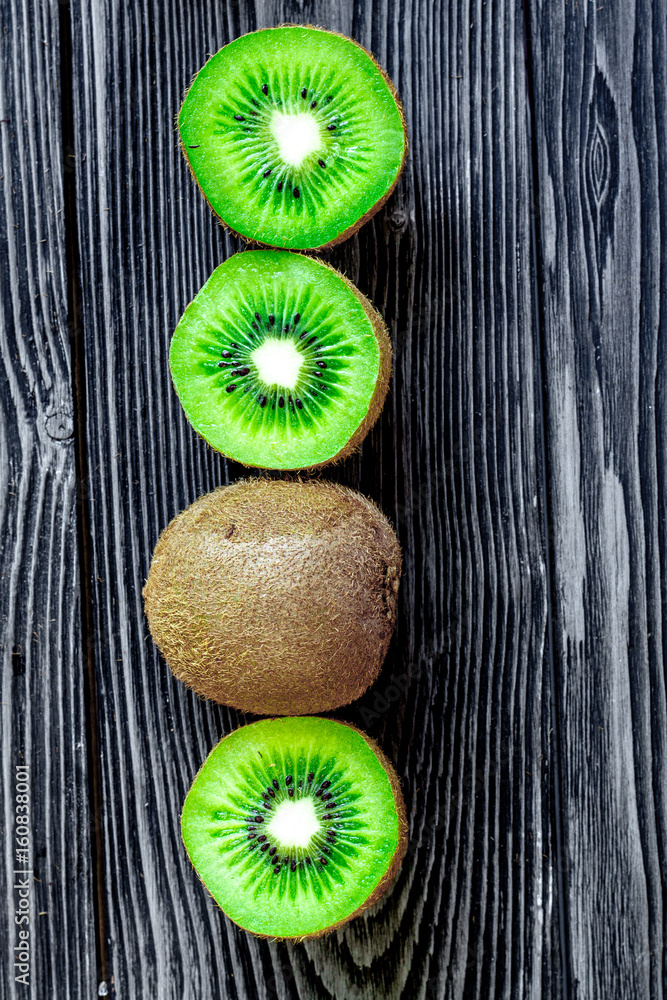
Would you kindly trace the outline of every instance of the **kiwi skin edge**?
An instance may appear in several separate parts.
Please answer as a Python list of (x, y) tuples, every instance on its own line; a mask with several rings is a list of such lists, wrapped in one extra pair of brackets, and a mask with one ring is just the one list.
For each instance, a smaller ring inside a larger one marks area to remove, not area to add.
[[(254, 933), (231, 919), (219, 905), (195, 868), (195, 873), (218, 909), (229, 919), (247, 933), (259, 938), (277, 941), (288, 941), (297, 943), (326, 936), (354, 920), (382, 898), (392, 886), (397, 876), (406, 853), (408, 828), (406, 810), (398, 776), (391, 762), (377, 742), (356, 726), (340, 720), (336, 720), (340, 725), (344, 725), (358, 733), (376, 755), (383, 767), (391, 785), (398, 817), (398, 844), (392, 862), (373, 892), (364, 903), (352, 913), (334, 924), (312, 934), (292, 937), (283, 937)], [(181, 838), (188, 857), (188, 851), (182, 836), (182, 816), (181, 818)]]
[[(317, 252), (328, 250), (350, 238), (381, 209), (393, 192), (397, 185), (406, 162), (409, 151), (409, 144), (404, 109), (397, 90), (392, 80), (370, 51), (355, 40), (340, 32), (310, 24), (295, 24), (289, 22), (273, 26), (273, 28), (300, 27), (322, 31), (346, 39), (361, 49), (369, 57), (384, 79), (397, 106), (403, 128), (404, 142), (404, 151), (402, 160), (393, 183), (386, 193), (355, 223), (327, 243), (316, 247), (294, 248), (296, 252)], [(175, 124), (180, 146), (188, 167), (201, 193), (215, 218), (225, 227), (230, 234), (239, 238), (247, 244), (269, 249), (293, 249), (285, 247), (278, 247), (273, 244), (267, 244), (239, 233), (230, 226), (224, 218), (215, 211), (204, 193), (192, 167), (178, 129), (178, 121), (182, 107), (190, 88), (188, 87), (175, 118)], [(273, 30), (264, 28), (259, 30)]]
[[(308, 466), (302, 466), (297, 469), (280, 471), (297, 471), (312, 472), (332, 464), (337, 464), (356, 451), (380, 415), (384, 405), (392, 373), (392, 346), (386, 326), (382, 317), (367, 297), (343, 274), (327, 262), (311, 257), (307, 254), (294, 251), (277, 250), (270, 248), (273, 253), (291, 253), (307, 258), (337, 274), (359, 301), (371, 323), (378, 347), (379, 355), (379, 363), (378, 374), (373, 394), (369, 402), (366, 415), (343, 448), (333, 456), (321, 462)], [(259, 466), (247, 465), (237, 456), (226, 456), (244, 467), (274, 469), (274, 466)], [(178, 393), (172, 376), (173, 389)]]

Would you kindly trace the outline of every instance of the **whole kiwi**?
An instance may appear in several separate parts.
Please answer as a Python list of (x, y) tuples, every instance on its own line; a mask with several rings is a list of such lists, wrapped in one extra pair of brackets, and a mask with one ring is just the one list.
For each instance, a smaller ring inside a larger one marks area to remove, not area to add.
[(331, 710), (357, 699), (378, 676), (393, 631), (401, 565), (400, 547), (392, 527), (375, 504), (351, 489), (321, 481), (287, 481), (260, 479), (244, 480), (201, 497), (171, 522), (157, 542), (144, 592), (146, 612), (152, 636), (174, 674), (202, 696), (255, 714), (301, 715)]

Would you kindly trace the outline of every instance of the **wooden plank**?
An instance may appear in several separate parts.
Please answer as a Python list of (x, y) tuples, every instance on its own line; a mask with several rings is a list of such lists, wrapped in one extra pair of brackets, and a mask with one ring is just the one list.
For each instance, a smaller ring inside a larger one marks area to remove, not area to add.
[[(3, 29), (0, 41), (0, 233), (0, 336), (4, 371), (0, 434), (0, 534), (3, 540), (0, 606), (2, 667), (1, 728), (2, 799), (0, 881), (5, 889), (0, 913), (0, 997), (90, 996), (95, 982), (95, 950), (87, 776), (87, 748), (80, 618), (77, 506), (63, 179), (63, 134), (61, 126), (59, 3), (5, 2), (1, 4)], [(18, 960), (17, 946), (29, 944), (28, 962)], [(27, 819), (27, 832), (14, 821)]]
[[(86, 340), (86, 379), (95, 660), (100, 708), (104, 864), (109, 987), (122, 996), (170, 998), (421, 998), (561, 997), (557, 873), (552, 805), (553, 783), (541, 466), (540, 371), (535, 336), (523, 26), (521, 6), (501, 0), (340, 2), (227, 3), (77, 0), (75, 24), (79, 233)], [(206, 449), (187, 426), (171, 387), (166, 361), (171, 331), (185, 306), (215, 266), (238, 246), (214, 224), (180, 157), (171, 124), (182, 94), (206, 56), (241, 32), (289, 20), (314, 22), (349, 33), (374, 51), (396, 81), (405, 101), (413, 151), (398, 191), (380, 215), (330, 258), (370, 295), (387, 319), (397, 351), (393, 398), (360, 455), (334, 473), (378, 500), (398, 527), (406, 555), (401, 618), (394, 650), (375, 688), (342, 715), (379, 737), (403, 776), (411, 827), (409, 856), (390, 899), (332, 939), (296, 946), (259, 942), (241, 933), (217, 912), (192, 873), (179, 841), (178, 816), (187, 787), (210, 747), (241, 720), (232, 712), (201, 703), (172, 678), (147, 637), (140, 594), (158, 532), (196, 495), (241, 474)]]
[(665, 993), (665, 895), (667, 720), (664, 665), (665, 493), (665, 269), (666, 121), (664, 4), (642, 1), (607, 5), (534, 3), (532, 7), (532, 58), (538, 167), (554, 585), (555, 642), (561, 754), (568, 945), (573, 997), (663, 997)]

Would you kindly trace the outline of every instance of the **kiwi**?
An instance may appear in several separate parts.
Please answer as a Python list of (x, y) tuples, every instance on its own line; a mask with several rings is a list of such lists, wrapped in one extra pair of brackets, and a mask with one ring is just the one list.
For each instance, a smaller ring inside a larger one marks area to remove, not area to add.
[(194, 176), (215, 213), (232, 230), (248, 240), (281, 248), (316, 249), (334, 245), (351, 236), (386, 200), (396, 184), (408, 151), (403, 112), (394, 86), (369, 53), (348, 37), (310, 26), (286, 25), (250, 33), (233, 41), (213, 56), (197, 74), (183, 103), (178, 120), (183, 150)]
[(386, 653), (394, 626), (401, 560), (399, 544), (389, 522), (372, 502), (346, 487), (319, 481), (272, 481), (255, 478), (205, 494), (171, 522), (157, 542), (144, 592), (145, 608), (152, 635), (175, 675), (204, 697), (261, 715), (299, 715), (331, 710), (358, 698), (376, 678)]
[(273, 469), (314, 468), (345, 457), (358, 446), (379, 415), (387, 393), (391, 369), (391, 345), (381, 318), (366, 298), (348, 280), (326, 264), (305, 256), (283, 251), (250, 251), (235, 255), (219, 266), (186, 310), (172, 337), (170, 361), (174, 385), (190, 422), (212, 447), (244, 465)]
[(302, 939), (326, 934), (362, 913), (389, 889), (405, 854), (407, 828), (404, 804), (395, 770), (377, 745), (358, 729), (329, 719), (301, 717), (268, 719), (240, 728), (223, 739), (211, 752), (194, 781), (185, 802), (182, 817), (182, 837), (190, 859), (201, 880), (223, 911), (239, 926), (259, 936), (286, 939)]

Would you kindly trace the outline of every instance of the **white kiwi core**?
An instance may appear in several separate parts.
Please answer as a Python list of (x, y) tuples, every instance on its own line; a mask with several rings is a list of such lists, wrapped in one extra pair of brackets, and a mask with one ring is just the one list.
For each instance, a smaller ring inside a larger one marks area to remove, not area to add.
[(270, 130), (278, 146), (280, 156), (285, 164), (298, 168), (308, 156), (322, 148), (322, 137), (319, 126), (313, 115), (308, 112), (301, 112), (289, 115), (275, 109), (270, 121)]
[(265, 340), (251, 355), (252, 360), (256, 367), (260, 379), (268, 386), (277, 385), (290, 390), (295, 388), (304, 361), (304, 357), (291, 340), (283, 340), (273, 337)]
[(295, 801), (285, 800), (278, 805), (267, 827), (267, 833), (270, 839), (276, 842), (284, 849), (295, 848), (304, 848), (308, 846), (312, 838), (321, 829), (321, 824), (317, 818), (313, 802), (309, 796)]

